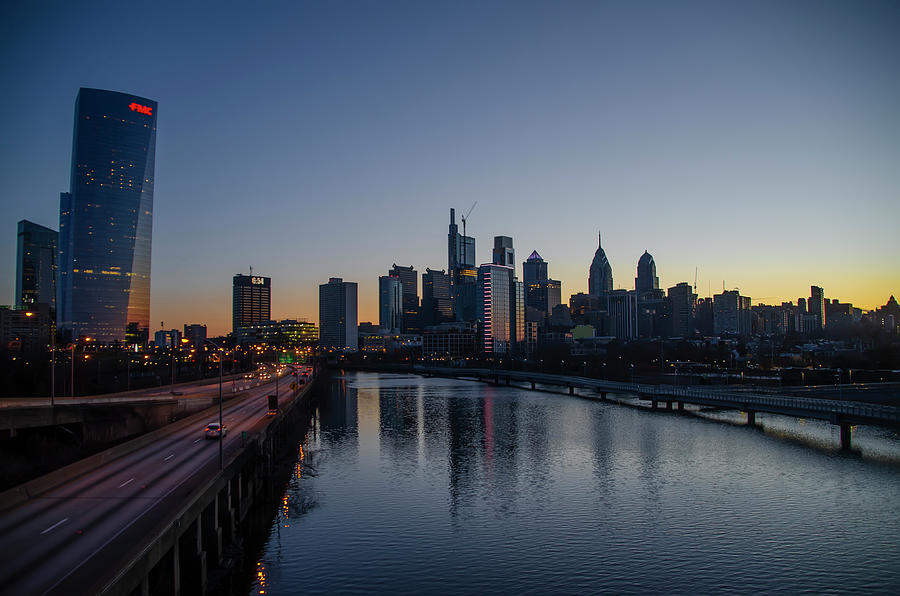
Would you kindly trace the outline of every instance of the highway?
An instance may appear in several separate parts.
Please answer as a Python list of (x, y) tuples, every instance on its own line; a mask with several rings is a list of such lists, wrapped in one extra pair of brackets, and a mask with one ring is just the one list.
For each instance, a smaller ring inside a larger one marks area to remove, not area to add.
[[(5, 553), (0, 573), (0, 594), (80, 594), (99, 577), (110, 572), (119, 555), (151, 526), (161, 512), (178, 506), (180, 499), (204, 478), (215, 473), (218, 467), (219, 441), (205, 439), (203, 428), (217, 416), (166, 434), (157, 441), (111, 462), (105, 466), (71, 480), (0, 515), (0, 552)], [(274, 392), (274, 379), (226, 403), (223, 416), (227, 432), (223, 445), (226, 454), (240, 448), (242, 431), (251, 432), (266, 424), (266, 395)], [(280, 404), (289, 399), (288, 381), (284, 378), (280, 384)]]

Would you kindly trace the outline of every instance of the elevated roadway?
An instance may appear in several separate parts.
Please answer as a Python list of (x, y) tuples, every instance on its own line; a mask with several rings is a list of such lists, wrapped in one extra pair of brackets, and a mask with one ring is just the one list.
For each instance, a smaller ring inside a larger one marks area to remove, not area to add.
[[(159, 518), (179, 506), (180, 500), (200, 482), (216, 475), (219, 464), (219, 441), (205, 439), (204, 432), (205, 423), (217, 420), (217, 410), (212, 408), (137, 439), (143, 445), (132, 450), (115, 447), (127, 452), (81, 474), (76, 463), (55, 473), (65, 476), (48, 490), (40, 490), (46, 483), (46, 477), (0, 494), (0, 549), (4, 554), (4, 563), (0, 569), (0, 594), (81, 594), (100, 577), (107, 576), (122, 553), (140, 540)], [(248, 391), (225, 405), (223, 418), (228, 431), (221, 445), (226, 456), (240, 450), (244, 433), (253, 434), (268, 423), (266, 394), (275, 393), (273, 380)], [(285, 403), (293, 394), (283, 382), (280, 402)]]

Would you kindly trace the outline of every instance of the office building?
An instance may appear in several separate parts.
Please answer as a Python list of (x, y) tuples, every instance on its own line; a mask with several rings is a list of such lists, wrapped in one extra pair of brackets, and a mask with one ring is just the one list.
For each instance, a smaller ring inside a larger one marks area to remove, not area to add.
[(456, 322), (446, 322), (426, 328), (422, 336), (422, 352), (424, 357), (431, 359), (455, 360), (475, 356), (477, 351), (476, 346), (476, 328), (472, 323)]
[(460, 234), (455, 219), (455, 210), (451, 208), (448, 236), (448, 274), (450, 279), (451, 293), (454, 315), (457, 321), (472, 321), (476, 320), (480, 311), (477, 293), (477, 283), (478, 271), (475, 266), (475, 238)]
[(613, 290), (613, 280), (612, 271), (598, 234), (598, 247), (592, 261), (589, 272), (589, 284), (588, 293), (592, 295), (604, 297)]
[(533, 251), (523, 265), (523, 281), (526, 307), (534, 308), (548, 316), (555, 306), (561, 303), (561, 282), (549, 279), (548, 265), (537, 252)]
[(671, 327), (671, 332), (674, 337), (679, 337), (683, 338), (692, 337), (694, 332), (694, 313), (697, 297), (692, 288), (687, 282), (681, 282), (674, 286), (669, 288), (668, 293)]
[(19, 351), (40, 351), (46, 353), (50, 343), (52, 315), (49, 304), (39, 303), (24, 310), (12, 310), (5, 306), (0, 307), (0, 343), (6, 350)]
[(183, 337), (189, 341), (192, 347), (197, 348), (201, 348), (207, 338), (207, 326), (199, 324), (185, 324), (184, 326)]
[(419, 317), (418, 275), (416, 270), (411, 266), (400, 266), (393, 264), (392, 268), (388, 271), (388, 275), (396, 277), (401, 281), (402, 287), (402, 310), (403, 314), (401, 322), (401, 331), (404, 333), (414, 333), (420, 328)]
[(268, 346), (289, 347), (289, 348), (314, 346), (318, 339), (318, 329), (313, 323), (291, 319), (285, 319), (278, 321), (264, 321), (241, 329), (235, 336), (236, 342), (244, 344), (264, 344)]
[(504, 236), (495, 236), (494, 241), (494, 245), (492, 253), (492, 263), (494, 264), (515, 267), (515, 256), (512, 238)]
[(27, 310), (39, 304), (48, 304), (51, 313), (55, 313), (58, 245), (58, 232), (26, 220), (22, 220), (18, 222), (17, 245), (16, 288), (15, 305), (17, 310)]
[(548, 264), (543, 259), (537, 251), (533, 251), (526, 261), (523, 262), (523, 281), (526, 285), (526, 287), (535, 282), (545, 281), (549, 279)]
[(656, 265), (652, 256), (646, 250), (638, 261), (637, 270), (637, 276), (635, 279), (635, 290), (637, 291), (639, 298), (646, 293), (659, 289), (659, 282), (656, 273)]
[(169, 348), (181, 345), (180, 344), (181, 334), (176, 328), (171, 330), (164, 330), (156, 331), (154, 335), (154, 343), (157, 348)]
[(60, 195), (59, 252), (59, 277), (57, 281), (57, 316), (61, 331), (72, 338), (88, 336), (103, 344), (125, 340), (129, 325), (141, 332), (149, 329), (151, 245), (157, 106), (155, 101), (125, 93), (81, 88), (76, 101), (70, 191)]
[(816, 286), (811, 286), (809, 300), (807, 304), (808, 313), (813, 316), (813, 331), (820, 332), (825, 328), (826, 322), (825, 300), (823, 288)]
[(333, 351), (354, 352), (358, 351), (358, 297), (357, 282), (345, 282), (340, 278), (330, 278), (328, 283), (319, 285), (319, 346), (324, 349)]
[(403, 286), (400, 278), (396, 276), (381, 276), (379, 279), (379, 324), (381, 329), (385, 332), (395, 334), (399, 334), (403, 325), (404, 312), (403, 305)]
[(271, 320), (271, 278), (259, 276), (238, 274), (233, 277), (233, 311), (232, 324), (233, 332), (237, 335), (241, 330), (255, 324)]
[[(491, 264), (482, 264), (478, 270), (478, 292), (481, 297), (480, 307), (481, 333), (481, 350), (488, 355), (505, 355), (511, 351), (515, 338), (511, 335), (516, 326), (515, 315), (512, 311), (513, 303), (510, 297), (515, 295), (515, 289), (512, 284), (513, 276), (513, 267)], [(524, 316), (522, 322), (524, 335)]]
[(637, 337), (637, 296), (635, 291), (621, 289), (608, 292), (609, 323), (611, 335), (622, 341), (629, 341)]
[(442, 270), (426, 269), (426, 273), (422, 274), (422, 300), (420, 310), (420, 321), (423, 328), (432, 325), (437, 325), (447, 322), (453, 321), (452, 303), (450, 297), (450, 283), (449, 276)]
[(736, 335), (748, 335), (751, 331), (750, 297), (741, 296), (737, 290), (723, 292), (713, 296), (713, 330), (715, 335), (731, 334)]

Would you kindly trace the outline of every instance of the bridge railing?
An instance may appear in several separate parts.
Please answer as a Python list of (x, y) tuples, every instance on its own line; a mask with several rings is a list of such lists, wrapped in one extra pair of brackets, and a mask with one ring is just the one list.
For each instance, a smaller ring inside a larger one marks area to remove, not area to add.
[(849, 416), (900, 423), (900, 408), (878, 404), (780, 395), (776, 394), (751, 392), (746, 390), (701, 389), (668, 385), (655, 385), (614, 381), (536, 372), (494, 370), (490, 369), (449, 369), (416, 366), (413, 370), (438, 374), (448, 374), (459, 377), (496, 378), (505, 378), (528, 382), (575, 386), (601, 391), (628, 393), (665, 398), (683, 398), (701, 400), (706, 403), (719, 404), (725, 407), (746, 409), (752, 406), (813, 413)]

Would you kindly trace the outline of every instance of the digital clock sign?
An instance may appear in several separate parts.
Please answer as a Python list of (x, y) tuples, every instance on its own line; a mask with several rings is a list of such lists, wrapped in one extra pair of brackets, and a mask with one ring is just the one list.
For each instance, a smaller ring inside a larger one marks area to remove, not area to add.
[(264, 285), (265, 283), (265, 278), (261, 277), (252, 277), (251, 280), (251, 284), (256, 285)]

